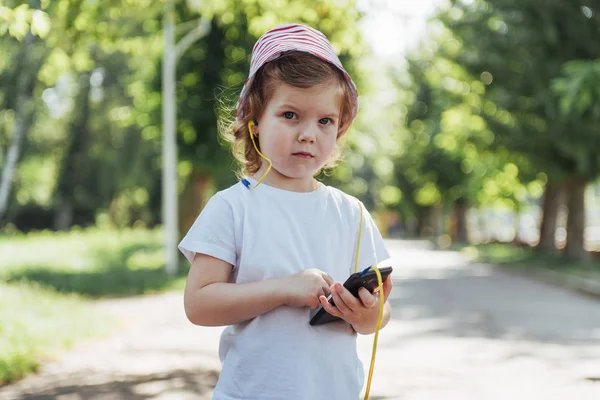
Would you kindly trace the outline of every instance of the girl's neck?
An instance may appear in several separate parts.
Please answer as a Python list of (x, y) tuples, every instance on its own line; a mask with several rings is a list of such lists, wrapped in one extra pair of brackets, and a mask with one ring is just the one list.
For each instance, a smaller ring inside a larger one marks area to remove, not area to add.
[[(273, 168), (272, 168), (260, 185), (266, 185), (280, 189), (295, 192), (311, 192), (317, 190), (321, 184), (313, 177), (301, 178), (290, 178), (281, 174)], [(267, 169), (262, 167), (253, 176), (257, 181), (261, 179)]]

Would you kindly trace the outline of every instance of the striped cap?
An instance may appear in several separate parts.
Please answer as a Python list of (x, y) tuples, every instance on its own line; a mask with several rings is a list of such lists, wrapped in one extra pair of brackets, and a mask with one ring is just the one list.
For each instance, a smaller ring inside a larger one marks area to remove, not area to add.
[(358, 94), (356, 86), (342, 65), (333, 48), (324, 34), (317, 30), (300, 24), (286, 24), (274, 28), (262, 35), (257, 41), (252, 51), (249, 76), (245, 83), (236, 106), (236, 114), (238, 119), (243, 118), (243, 107), (248, 95), (248, 91), (252, 84), (253, 78), (257, 71), (266, 63), (277, 59), (284, 52), (293, 50), (306, 52), (318, 57), (323, 60), (332, 64), (342, 71), (350, 90), (353, 105), (352, 110), (352, 120), (356, 117), (358, 110)]

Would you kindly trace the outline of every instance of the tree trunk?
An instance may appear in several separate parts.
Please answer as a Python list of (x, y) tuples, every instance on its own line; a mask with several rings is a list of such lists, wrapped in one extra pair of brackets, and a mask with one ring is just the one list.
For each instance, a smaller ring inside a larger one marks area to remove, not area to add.
[(19, 157), (22, 144), (27, 133), (33, 122), (34, 117), (32, 99), (37, 75), (45, 59), (46, 51), (33, 44), (37, 40), (29, 31), (23, 39), (21, 50), (21, 55), (18, 61), (19, 65), (16, 86), (15, 119), (10, 143), (5, 158), (5, 164), (2, 170), (0, 185), (0, 221), (2, 220), (8, 207), (8, 202)]
[(430, 216), (431, 218), (431, 224), (433, 231), (433, 235), (436, 240), (442, 236), (445, 232), (444, 225), (444, 209), (442, 205), (436, 205), (431, 208)]
[(207, 194), (212, 185), (209, 175), (196, 170), (194, 170), (189, 178), (183, 193), (182, 198), (180, 221), (179, 225), (182, 230), (181, 235), (185, 234), (193, 224), (199, 213), (204, 207), (208, 198)]
[(513, 243), (515, 245), (519, 245), (521, 244), (521, 240), (519, 235), (520, 219), (520, 214), (521, 210), (519, 209), (521, 208), (518, 204), (517, 206), (513, 213), (513, 228), (514, 232)]
[(25, 109), (30, 98), (22, 89), (23, 83), (23, 73), (18, 80), (18, 92), (15, 113), (15, 117), (13, 129), (10, 142), (5, 159), (5, 164), (2, 170), (0, 185), (0, 220), (2, 219), (8, 207), (8, 201), (11, 190), (22, 143), (23, 139), (31, 124), (30, 114)]
[(74, 196), (77, 191), (77, 187), (84, 185), (87, 159), (88, 138), (90, 133), (88, 129), (88, 122), (90, 111), (89, 97), (90, 91), (89, 73), (82, 73), (79, 78), (79, 93), (76, 100), (76, 106), (69, 133), (71, 138), (68, 148), (64, 155), (60, 172), (54, 194), (54, 198), (56, 205), (56, 212), (53, 225), (55, 230), (67, 230), (72, 226), (77, 200)]
[(431, 207), (427, 207), (417, 206), (417, 229), (418, 237), (423, 238), (431, 236), (432, 229), (430, 223), (430, 211)]
[(542, 218), (540, 230), (540, 238), (537, 247), (538, 251), (551, 253), (556, 252), (555, 236), (558, 211), (561, 204), (564, 200), (564, 182), (556, 182), (554, 183), (548, 183), (545, 190), (543, 202)]
[(416, 215), (409, 214), (408, 212), (402, 213), (402, 218), (404, 230), (404, 235), (409, 238), (414, 238), (418, 237), (419, 233), (419, 223), (418, 219)]
[(466, 216), (468, 209), (468, 204), (464, 199), (460, 199), (455, 202), (454, 210), (455, 228), (453, 234), (453, 240), (460, 243), (464, 243), (468, 242), (467, 225)]
[(585, 204), (584, 197), (587, 180), (583, 177), (579, 176), (574, 176), (569, 179), (567, 186), (568, 193), (567, 207), (568, 207), (567, 232), (567, 241), (565, 250), (565, 254), (569, 259), (576, 260), (583, 260), (587, 258), (587, 253), (584, 247), (585, 213)]
[(178, 196), (177, 183), (178, 179), (177, 168), (176, 123), (176, 71), (175, 24), (174, 0), (168, 0), (165, 6), (163, 18), (163, 34), (164, 46), (162, 64), (163, 68), (162, 75), (162, 106), (163, 140), (162, 148), (163, 164), (162, 183), (163, 187), (162, 196), (162, 203), (163, 226), (165, 238), (165, 254), (166, 272), (171, 276), (176, 275), (178, 263), (178, 254), (177, 245), (179, 237), (178, 218)]

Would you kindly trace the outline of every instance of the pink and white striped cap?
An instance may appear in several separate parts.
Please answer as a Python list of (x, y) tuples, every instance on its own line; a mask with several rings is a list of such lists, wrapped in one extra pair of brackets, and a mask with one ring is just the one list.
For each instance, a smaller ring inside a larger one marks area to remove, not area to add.
[(252, 84), (253, 78), (256, 73), (263, 65), (280, 57), (283, 52), (294, 50), (306, 52), (318, 57), (327, 62), (332, 64), (342, 71), (352, 95), (352, 120), (356, 117), (358, 110), (358, 94), (356, 86), (342, 65), (333, 48), (324, 34), (313, 28), (298, 24), (287, 24), (275, 27), (261, 36), (257, 41), (253, 48), (251, 59), (249, 76), (245, 83), (236, 106), (236, 114), (238, 119), (243, 117), (243, 107), (247, 97), (248, 91)]

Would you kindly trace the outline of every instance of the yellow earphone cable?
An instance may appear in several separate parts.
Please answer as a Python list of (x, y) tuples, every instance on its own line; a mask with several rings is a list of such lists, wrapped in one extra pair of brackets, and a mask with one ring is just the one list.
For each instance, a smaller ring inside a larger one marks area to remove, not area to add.
[[(380, 271), (374, 264), (370, 268), (375, 271), (378, 282), (380, 299), (379, 306), (379, 313), (374, 337), (372, 354), (364, 400), (368, 400), (371, 385), (377, 347), (378, 335), (382, 324), (385, 301), (385, 298), (383, 288), (383, 283)], [(358, 263), (362, 231), (363, 211), (361, 203), (359, 201), (360, 215), (360, 219), (358, 237), (355, 259), (355, 265), (354, 272), (358, 272)]]
[(265, 159), (269, 164), (269, 166), (266, 172), (265, 173), (252, 188), (257, 188), (267, 175), (272, 167), (272, 161), (261, 153), (256, 144), (253, 133), (252, 128), (255, 124), (253, 120), (251, 119), (248, 123), (248, 128), (250, 136), (251, 139), (255, 149), (261, 157)]
[(356, 251), (355, 258), (355, 262), (354, 273), (358, 273), (359, 253), (360, 249), (362, 232), (362, 228), (363, 212), (362, 205), (358, 199), (356, 199), (359, 205), (360, 213), (360, 218), (358, 235)]

